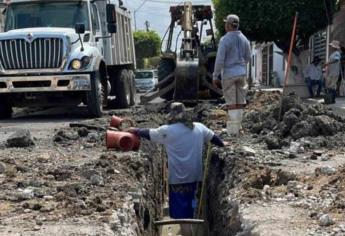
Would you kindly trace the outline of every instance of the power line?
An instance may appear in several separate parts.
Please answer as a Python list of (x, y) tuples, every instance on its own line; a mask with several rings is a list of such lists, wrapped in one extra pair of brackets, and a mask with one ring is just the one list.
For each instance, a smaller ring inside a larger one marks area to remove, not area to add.
[(137, 29), (136, 18), (136, 14), (143, 6), (148, 0), (143, 0), (139, 7), (137, 7), (134, 11), (134, 16), (135, 30)]

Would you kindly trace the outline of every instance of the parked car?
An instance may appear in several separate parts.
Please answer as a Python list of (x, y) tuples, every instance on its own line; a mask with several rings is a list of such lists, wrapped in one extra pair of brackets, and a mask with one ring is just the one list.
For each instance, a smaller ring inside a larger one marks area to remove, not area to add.
[(154, 89), (155, 86), (158, 82), (158, 75), (157, 70), (137, 70), (135, 73), (135, 82), (137, 91), (148, 91)]

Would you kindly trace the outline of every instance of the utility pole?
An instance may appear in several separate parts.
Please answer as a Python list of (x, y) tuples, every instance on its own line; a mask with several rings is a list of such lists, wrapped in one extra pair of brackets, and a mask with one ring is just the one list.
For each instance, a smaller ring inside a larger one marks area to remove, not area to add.
[(150, 24), (148, 20), (146, 20), (145, 23), (146, 31), (149, 32), (149, 30)]
[(143, 0), (143, 1), (140, 6), (136, 9), (135, 9), (133, 13), (134, 13), (134, 17), (135, 31), (137, 30), (136, 14), (148, 0)]

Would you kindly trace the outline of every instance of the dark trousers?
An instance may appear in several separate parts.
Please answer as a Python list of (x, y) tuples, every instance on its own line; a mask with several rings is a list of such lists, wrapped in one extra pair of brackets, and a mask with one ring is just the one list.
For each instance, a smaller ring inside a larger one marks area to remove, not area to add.
[(335, 89), (326, 89), (325, 92), (326, 92), (325, 97), (325, 104), (334, 104), (335, 102), (336, 96), (337, 94)]
[(311, 98), (312, 97), (314, 97), (313, 87), (316, 86), (318, 86), (317, 92), (317, 96), (319, 96), (322, 88), (323, 82), (322, 84), (322, 80), (315, 80), (307, 79), (306, 81)]

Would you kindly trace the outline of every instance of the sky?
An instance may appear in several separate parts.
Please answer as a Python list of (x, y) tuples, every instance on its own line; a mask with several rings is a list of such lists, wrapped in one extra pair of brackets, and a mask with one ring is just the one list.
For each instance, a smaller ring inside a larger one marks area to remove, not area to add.
[[(172, 5), (177, 5), (184, 1), (178, 0), (123, 0), (124, 4), (132, 13), (145, 1), (145, 3), (136, 13), (136, 21), (137, 29), (145, 29), (145, 21), (148, 21), (150, 25), (150, 29), (157, 31), (162, 38), (170, 23), (170, 18), (169, 7)], [(192, 3), (195, 4), (210, 5), (212, 0), (193, 0)], [(133, 21), (133, 27), (134, 25), (134, 19)]]

